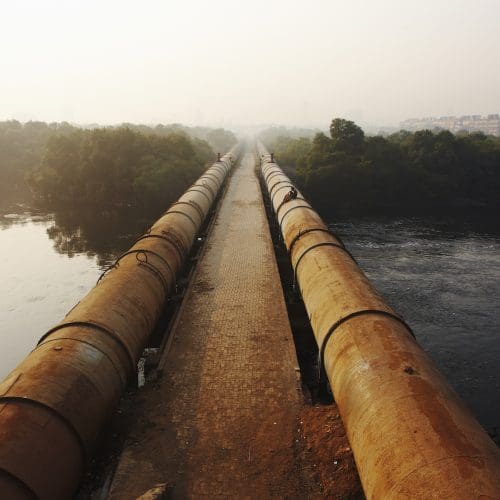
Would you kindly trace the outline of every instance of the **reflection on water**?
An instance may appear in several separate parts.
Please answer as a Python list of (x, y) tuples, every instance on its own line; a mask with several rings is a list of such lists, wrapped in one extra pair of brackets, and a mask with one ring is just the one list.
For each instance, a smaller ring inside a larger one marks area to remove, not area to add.
[(84, 255), (76, 256), (72, 259), (54, 252), (53, 245), (47, 237), (47, 228), (50, 224), (50, 220), (31, 220), (23, 215), (20, 225), (12, 225), (7, 229), (0, 230), (0, 273), (1, 279), (0, 336), (0, 377), (5, 376), (34, 346), (43, 333), (64, 317), (67, 312), (94, 284), (99, 274), (99, 268), (95, 260)]
[(95, 284), (102, 271), (121, 253), (130, 247), (132, 243), (155, 218), (141, 214), (125, 213), (119, 214), (103, 211), (96, 212), (82, 210), (78, 212), (65, 210), (54, 213), (30, 209), (28, 205), (17, 205), (3, 206), (0, 213), (0, 380), (34, 347), (43, 333), (62, 319), (65, 315)]
[(99, 265), (103, 267), (108, 265), (121, 253), (128, 249), (137, 237), (145, 231), (155, 217), (132, 210), (118, 213), (104, 210), (98, 212), (89, 209), (80, 211), (68, 210), (60, 211), (53, 214), (52, 222), (47, 229), (48, 236), (53, 241), (55, 250), (70, 257), (80, 254), (85, 254), (90, 257), (96, 257)]
[(500, 322), (500, 228), (496, 221), (482, 219), (411, 219), (362, 219), (339, 222), (331, 226), (342, 238), (366, 274), (389, 303), (412, 327), (419, 342), (432, 357), (440, 369), (486, 428), (491, 431), (500, 425), (500, 333), (498, 326)]

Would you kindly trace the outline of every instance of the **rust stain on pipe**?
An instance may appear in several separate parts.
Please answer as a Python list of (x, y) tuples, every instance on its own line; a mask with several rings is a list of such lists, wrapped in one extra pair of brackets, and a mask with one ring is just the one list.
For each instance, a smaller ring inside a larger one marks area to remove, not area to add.
[(408, 325), (384, 301), (365, 276), (337, 236), (331, 232), (311, 206), (299, 192), (296, 199), (284, 203), (285, 187), (294, 185), (259, 143), (262, 173), (281, 231), (320, 351), (320, 361), (328, 378), (343, 420), (366, 496), (370, 499), (432, 498), (445, 499), (500, 498), (500, 452), (496, 446), (417, 343)]
[(233, 155), (227, 154), (208, 169), (150, 229), (102, 275), (97, 285), (66, 315), (62, 322), (43, 335), (35, 349), (0, 384), (0, 497), (11, 500), (40, 498), (50, 500), (70, 498), (76, 489), (87, 462), (97, 443), (103, 424), (116, 406), (130, 376), (134, 373), (144, 346), (159, 318), (185, 259), (199, 230), (233, 163)]

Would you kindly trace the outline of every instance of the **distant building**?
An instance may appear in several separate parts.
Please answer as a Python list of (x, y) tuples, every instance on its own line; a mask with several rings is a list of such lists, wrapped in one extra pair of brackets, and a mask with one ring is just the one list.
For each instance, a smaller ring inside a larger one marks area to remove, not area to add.
[(476, 115), (467, 115), (459, 117), (452, 116), (434, 117), (429, 117), (418, 119), (409, 119), (400, 123), (400, 127), (406, 130), (413, 131), (425, 129), (431, 129), (438, 128), (448, 130), (455, 133), (460, 131), (475, 132), (483, 132), (490, 135), (500, 136), (500, 114), (490, 114), (486, 116)]

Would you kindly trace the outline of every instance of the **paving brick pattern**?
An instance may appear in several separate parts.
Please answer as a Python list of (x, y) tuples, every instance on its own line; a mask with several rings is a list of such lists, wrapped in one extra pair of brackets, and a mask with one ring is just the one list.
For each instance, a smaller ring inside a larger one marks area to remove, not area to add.
[(295, 429), (303, 403), (293, 341), (255, 169), (256, 159), (251, 152), (247, 152), (233, 174), (175, 328), (173, 341), (164, 363), (163, 376), (155, 386), (144, 389), (138, 418), (122, 456), (112, 486), (110, 498), (136, 498), (157, 484), (166, 484), (175, 498), (302, 498), (301, 474), (296, 465)]

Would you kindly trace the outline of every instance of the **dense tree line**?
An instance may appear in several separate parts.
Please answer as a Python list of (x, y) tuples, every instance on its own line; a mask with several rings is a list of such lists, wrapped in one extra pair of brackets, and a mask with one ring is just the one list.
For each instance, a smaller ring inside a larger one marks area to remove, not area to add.
[(193, 139), (197, 139), (208, 142), (214, 153), (225, 153), (230, 150), (232, 146), (236, 144), (237, 140), (236, 136), (230, 131), (220, 128), (198, 127), (200, 126), (190, 127), (179, 124), (173, 124), (165, 125), (161, 124), (154, 126), (140, 125), (129, 123), (125, 123), (120, 126), (146, 134), (151, 134), (165, 136), (175, 133), (179, 133), (184, 134)]
[(296, 127), (272, 126), (264, 130), (259, 133), (260, 138), (265, 142), (269, 142), (281, 137), (287, 137), (296, 139), (299, 138), (313, 138), (321, 130), (316, 129)]
[(462, 207), (498, 207), (500, 187), (500, 138), (477, 133), (460, 133), (456, 135), (444, 130), (409, 132), (403, 131), (387, 136), (365, 136), (364, 131), (353, 122), (337, 118), (332, 121), (329, 136), (320, 132), (311, 139), (305, 138), (278, 137), (266, 143), (283, 166), (288, 167), (303, 191), (324, 211), (345, 210), (366, 213), (385, 210), (430, 211)]
[[(151, 126), (128, 124), (118, 127), (96, 128), (92, 130), (79, 128), (64, 122), (60, 123), (28, 122), (24, 124), (14, 120), (0, 122), (0, 199), (14, 201), (29, 200), (33, 190), (38, 199), (57, 201), (112, 203), (118, 204), (129, 203), (153, 206), (160, 203), (160, 192), (163, 187), (172, 194), (176, 193), (199, 173), (203, 165), (214, 158), (216, 152), (226, 152), (238, 141), (231, 131), (203, 127), (187, 127), (179, 124)], [(169, 186), (161, 186), (160, 182), (169, 182)]]
[(25, 179), (26, 174), (39, 166), (45, 146), (49, 138), (55, 134), (63, 136), (73, 133), (76, 129), (67, 123), (59, 123), (29, 122), (22, 124), (14, 119), (9, 121), (0, 122), (0, 196), (4, 197), (8, 195), (20, 197), (29, 194)]
[(154, 134), (147, 135), (129, 128), (110, 128), (89, 130), (79, 129), (68, 135), (54, 135), (48, 140), (40, 166), (29, 174), (28, 183), (37, 197), (49, 202), (118, 207), (127, 205), (147, 207), (156, 209), (165, 207), (179, 196), (201, 173), (209, 162), (214, 159), (214, 154), (207, 142), (196, 139), (190, 139), (185, 133), (173, 132), (164, 135)]

